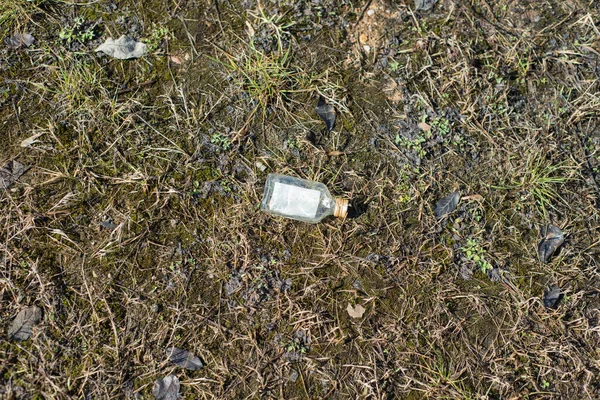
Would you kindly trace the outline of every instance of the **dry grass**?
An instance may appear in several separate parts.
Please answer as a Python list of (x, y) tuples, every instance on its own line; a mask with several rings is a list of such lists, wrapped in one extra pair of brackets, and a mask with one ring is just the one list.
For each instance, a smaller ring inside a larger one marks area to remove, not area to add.
[[(389, 21), (384, 47), (361, 55), (345, 40), (360, 18), (369, 18), (365, 3), (301, 2), (284, 5), (190, 1), (164, 5), (128, 0), (113, 11), (101, 3), (75, 5), (64, 2), (1, 2), (2, 36), (15, 31), (31, 32), (37, 40), (32, 49), (0, 49), (0, 114), (3, 130), (0, 163), (15, 159), (32, 167), (13, 187), (0, 193), (0, 326), (5, 333), (19, 310), (35, 303), (45, 314), (29, 341), (0, 341), (0, 398), (152, 398), (152, 385), (159, 376), (178, 375), (185, 399), (287, 398), (430, 398), (435, 399), (598, 398), (600, 394), (599, 226), (600, 136), (598, 126), (598, 5), (588, 2), (441, 1), (431, 13), (414, 13), (411, 1), (393, 3), (398, 20)], [(265, 175), (274, 171), (326, 182), (334, 194), (351, 198), (353, 217), (310, 225), (272, 217), (258, 212)], [(138, 60), (124, 62), (97, 56), (92, 49), (107, 36), (128, 33), (139, 38), (156, 38), (159, 26), (169, 31), (154, 53)], [(539, 228), (551, 222), (560, 227), (568, 239), (548, 265), (538, 261)], [(91, 24), (102, 17), (100, 36), (70, 45), (58, 37), (60, 27), (78, 17)], [(186, 371), (168, 362), (164, 349), (173, 345), (193, 351), (207, 365), (201, 371)], [(312, 109), (321, 93), (338, 109), (336, 129), (328, 134)], [(433, 204), (455, 189), (466, 198), (449, 217), (438, 222), (433, 215)], [(552, 283), (561, 287), (565, 295), (556, 310), (543, 307), (542, 294)], [(466, 253), (467, 248), (477, 251), (502, 279), (493, 280)], [(350, 318), (345, 308), (359, 303), (367, 310), (361, 319)], [(36, 134), (36, 141), (26, 148), (19, 143)]]

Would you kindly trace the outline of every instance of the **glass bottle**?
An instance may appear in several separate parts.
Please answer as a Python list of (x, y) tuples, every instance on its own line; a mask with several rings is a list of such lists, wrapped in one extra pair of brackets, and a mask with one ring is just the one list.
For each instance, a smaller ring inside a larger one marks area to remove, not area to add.
[(348, 205), (348, 200), (341, 198), (334, 198), (324, 184), (299, 178), (276, 174), (269, 174), (266, 181), (261, 206), (261, 210), (269, 214), (283, 216), (292, 219), (312, 223), (317, 223), (327, 216), (332, 215), (336, 217), (343, 218), (347, 217)]

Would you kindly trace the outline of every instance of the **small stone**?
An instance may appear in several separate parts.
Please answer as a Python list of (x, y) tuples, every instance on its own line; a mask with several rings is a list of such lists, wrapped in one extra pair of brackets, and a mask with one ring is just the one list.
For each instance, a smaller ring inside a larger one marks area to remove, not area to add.
[(372, 48), (368, 45), (364, 45), (363, 48), (366, 53), (369, 53), (371, 49)]
[(261, 172), (264, 172), (267, 168), (267, 166), (263, 163), (259, 161), (257, 161), (256, 160), (255, 165)]
[(367, 11), (367, 15), (370, 16), (374, 15), (375, 14), (375, 10), (374, 9), (370, 9)]

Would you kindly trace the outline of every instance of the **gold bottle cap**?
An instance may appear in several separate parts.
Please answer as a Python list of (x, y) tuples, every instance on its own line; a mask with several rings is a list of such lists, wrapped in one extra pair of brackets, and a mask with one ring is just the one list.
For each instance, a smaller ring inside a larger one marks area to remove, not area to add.
[(347, 218), (348, 208), (349, 203), (348, 199), (338, 198), (336, 198), (336, 205), (334, 211), (334, 216), (338, 218)]

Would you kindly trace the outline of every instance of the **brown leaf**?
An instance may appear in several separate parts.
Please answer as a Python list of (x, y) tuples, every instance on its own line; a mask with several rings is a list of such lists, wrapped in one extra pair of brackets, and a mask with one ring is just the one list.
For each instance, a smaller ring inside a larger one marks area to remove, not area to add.
[(183, 59), (180, 57), (176, 55), (171, 55), (169, 60), (175, 64), (180, 65), (183, 63)]
[(361, 318), (365, 312), (365, 308), (361, 305), (359, 304), (354, 307), (350, 304), (348, 304), (347, 309), (346, 309), (351, 318)]
[(21, 147), (28, 147), (37, 142), (38, 142), (37, 138), (38, 138), (44, 134), (43, 132), (39, 132), (23, 140), (20, 144)]
[(418, 122), (418, 127), (422, 130), (426, 132), (430, 131), (431, 130), (431, 126), (428, 124), (424, 122), (420, 122), (419, 124)]

